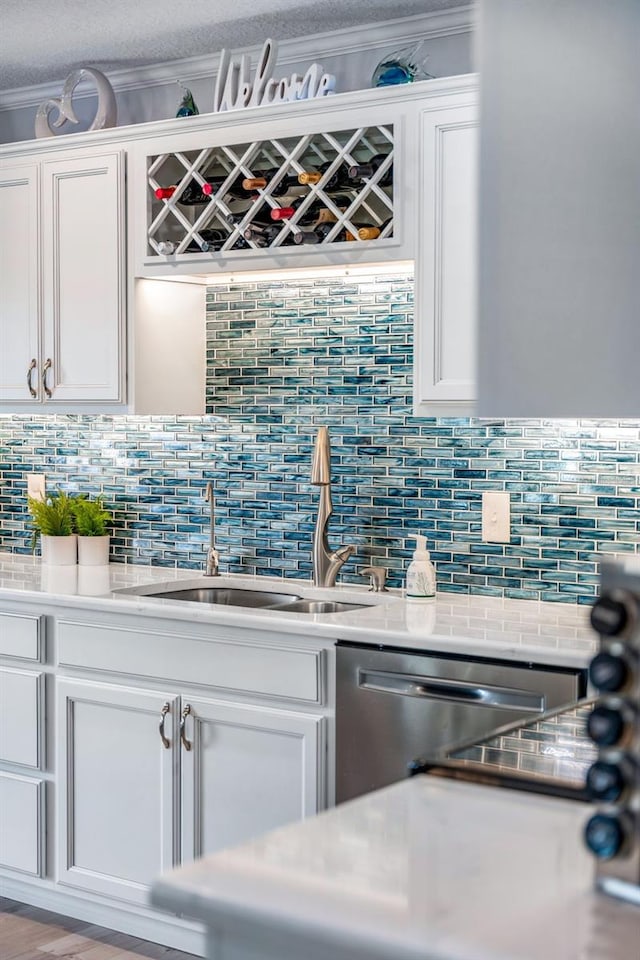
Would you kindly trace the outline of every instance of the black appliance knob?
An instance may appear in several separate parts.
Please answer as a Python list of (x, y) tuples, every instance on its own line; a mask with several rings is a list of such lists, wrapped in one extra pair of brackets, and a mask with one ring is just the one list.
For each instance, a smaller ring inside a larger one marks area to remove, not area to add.
[(625, 720), (620, 711), (612, 707), (601, 705), (594, 707), (587, 721), (587, 730), (591, 739), (600, 746), (608, 747), (616, 745), (622, 738), (625, 730)]
[(625, 840), (625, 830), (619, 818), (614, 815), (598, 813), (592, 816), (585, 826), (584, 835), (586, 845), (596, 857), (605, 861), (613, 858), (620, 852)]
[(625, 604), (608, 596), (604, 595), (594, 603), (590, 613), (591, 624), (598, 633), (608, 636), (616, 636), (623, 631), (628, 621), (628, 612)]
[(590, 665), (589, 674), (591, 682), (598, 690), (608, 692), (615, 692), (624, 688), (630, 676), (630, 669), (626, 660), (621, 656), (608, 651), (602, 651), (595, 656)]
[(608, 803), (614, 803), (621, 797), (626, 785), (626, 781), (622, 771), (616, 764), (603, 761), (596, 761), (589, 769), (586, 779), (586, 785), (589, 795), (592, 800)]

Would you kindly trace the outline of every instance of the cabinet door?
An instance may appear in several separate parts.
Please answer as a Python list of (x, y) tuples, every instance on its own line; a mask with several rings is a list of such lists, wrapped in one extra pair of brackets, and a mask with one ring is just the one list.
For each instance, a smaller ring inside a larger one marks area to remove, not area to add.
[(0, 867), (13, 870), (33, 876), (41, 876), (44, 871), (44, 807), (45, 785), (43, 781), (16, 775), (0, 771)]
[[(35, 165), (0, 170), (0, 222), (2, 229), (0, 236), (0, 401), (32, 401), (38, 399), (38, 371), (35, 366), (39, 355), (39, 310), (38, 287), (39, 274), (38, 171)], [(33, 396), (28, 385), (29, 376), (37, 393)]]
[(475, 106), (467, 103), (422, 113), (421, 119), (421, 147), (422, 195), (420, 201), (422, 220), (416, 259), (415, 369), (415, 407), (417, 415), (454, 415), (472, 412), (475, 393), (477, 176), (478, 125)]
[[(57, 799), (58, 833), (58, 882), (135, 903), (146, 903), (150, 881), (177, 863), (177, 788), (175, 740), (177, 700), (159, 693), (97, 683), (61, 680), (57, 684), (59, 793)], [(166, 746), (162, 742), (159, 726), (164, 713)]]
[(324, 718), (275, 709), (190, 698), (183, 701), (184, 736), (182, 753), (183, 815), (183, 860), (187, 861), (232, 845), (241, 843), (270, 830), (318, 812), (324, 770), (318, 768), (324, 756)]
[(45, 399), (51, 403), (75, 401), (117, 401), (121, 399), (121, 365), (123, 361), (125, 284), (124, 163), (122, 152), (105, 155), (45, 162), (43, 166), (44, 279), (43, 294), (44, 338), (43, 363), (47, 364)]
[(43, 673), (0, 667), (0, 761), (38, 769), (43, 755), (42, 745), (43, 685)]

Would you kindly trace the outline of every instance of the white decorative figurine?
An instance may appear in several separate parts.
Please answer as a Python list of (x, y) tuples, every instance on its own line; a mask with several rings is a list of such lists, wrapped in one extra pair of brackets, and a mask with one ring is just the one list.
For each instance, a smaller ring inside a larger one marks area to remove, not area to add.
[[(97, 112), (88, 130), (92, 131), (115, 127), (117, 120), (117, 109), (114, 91), (107, 77), (96, 69), (85, 67), (74, 71), (66, 77), (60, 98), (51, 98), (41, 104), (38, 109), (35, 122), (35, 138), (43, 138), (55, 136), (55, 132), (52, 127), (59, 128), (67, 121), (75, 125), (79, 122), (72, 105), (73, 94), (78, 84), (85, 79), (92, 79), (96, 85), (98, 97)], [(58, 115), (50, 124), (49, 115), (53, 109), (57, 109)]]

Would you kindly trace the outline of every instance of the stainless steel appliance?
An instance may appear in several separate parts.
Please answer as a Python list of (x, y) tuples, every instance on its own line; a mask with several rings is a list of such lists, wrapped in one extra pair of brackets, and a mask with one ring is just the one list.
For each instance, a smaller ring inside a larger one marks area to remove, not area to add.
[(337, 648), (336, 729), (336, 800), (342, 802), (406, 778), (409, 764), (417, 757), (438, 757), (449, 746), (464, 741), (479, 740), (506, 724), (529, 719), (556, 707), (575, 703), (586, 691), (585, 671), (531, 665), (378, 647), (340, 642)]
[(587, 788), (599, 807), (585, 827), (585, 841), (598, 860), (597, 886), (605, 892), (640, 904), (640, 566), (636, 560), (624, 565), (603, 564), (601, 593), (592, 610), (591, 623), (601, 637), (600, 649), (590, 665), (590, 679), (600, 695), (588, 721), (588, 732), (598, 748), (598, 758), (586, 775)]

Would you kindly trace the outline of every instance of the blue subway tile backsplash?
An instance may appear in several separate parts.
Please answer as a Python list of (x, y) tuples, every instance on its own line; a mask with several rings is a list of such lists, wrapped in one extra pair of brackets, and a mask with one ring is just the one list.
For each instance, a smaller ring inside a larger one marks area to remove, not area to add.
[[(486, 421), (457, 418), (415, 418), (412, 414), (412, 278), (388, 273), (359, 279), (341, 277), (233, 283), (207, 290), (207, 415), (202, 417), (0, 416), (0, 549), (23, 553), (30, 551), (30, 531), (25, 506), (26, 474), (45, 471), (49, 487), (103, 494), (115, 514), (112, 559), (202, 569), (209, 531), (204, 486), (212, 479), (216, 490), (217, 535), (223, 572), (309, 577), (317, 490), (308, 484), (313, 441), (318, 425), (329, 425), (332, 443), (334, 490), (331, 541), (356, 544), (357, 554), (343, 569), (343, 580), (359, 582), (358, 569), (372, 562), (389, 566), (391, 585), (401, 586), (416, 532), (426, 533), (442, 591), (587, 603), (596, 591), (601, 556), (639, 552), (640, 421)], [(509, 544), (486, 544), (481, 539), (481, 491), (506, 490), (511, 494), (512, 534)]]

